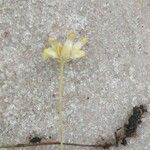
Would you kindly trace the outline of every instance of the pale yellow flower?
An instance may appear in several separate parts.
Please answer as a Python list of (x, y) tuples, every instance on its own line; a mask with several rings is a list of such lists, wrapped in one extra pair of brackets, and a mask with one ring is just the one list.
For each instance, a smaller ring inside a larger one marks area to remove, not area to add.
[(85, 52), (81, 49), (87, 42), (88, 41), (86, 37), (82, 37), (79, 41), (75, 42), (74, 43), (76, 36), (74, 32), (72, 32), (68, 34), (67, 39), (63, 45), (56, 40), (49, 40), (50, 47), (44, 49), (43, 53), (42, 54), (43, 58), (46, 59), (50, 58), (57, 59), (57, 60), (67, 62), (73, 59), (73, 60), (76, 59), (81, 58), (85, 56)]
[(84, 57), (85, 56), (85, 52), (81, 49), (87, 42), (87, 38), (86, 37), (82, 37), (79, 41), (75, 42), (75, 40), (76, 36), (74, 32), (72, 32), (67, 35), (67, 38), (64, 44), (63, 45), (56, 40), (49, 40), (49, 43), (50, 47), (44, 49), (42, 55), (44, 59), (52, 58), (58, 60), (60, 64), (60, 68), (59, 85), (59, 95), (58, 102), (57, 106), (59, 114), (60, 138), (60, 149), (63, 150), (64, 150), (64, 120), (63, 103), (63, 90), (64, 86), (63, 82), (64, 78), (64, 67), (65, 63), (71, 60), (73, 60)]

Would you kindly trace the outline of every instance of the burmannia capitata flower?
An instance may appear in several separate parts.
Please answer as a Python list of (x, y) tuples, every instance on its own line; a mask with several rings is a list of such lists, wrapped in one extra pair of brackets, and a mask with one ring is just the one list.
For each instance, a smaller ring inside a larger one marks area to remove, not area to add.
[(85, 52), (81, 49), (87, 42), (89, 40), (85, 37), (82, 37), (79, 41), (75, 42), (76, 34), (74, 32), (70, 32), (67, 36), (67, 39), (63, 45), (56, 40), (49, 40), (49, 43), (50, 47), (44, 49), (43, 53), (42, 54), (43, 58), (46, 59), (51, 58), (56, 59), (60, 61), (68, 62), (68, 61), (77, 59), (81, 58), (85, 56)]
[(58, 107), (57, 105), (58, 109), (60, 130), (60, 149), (63, 150), (64, 150), (64, 120), (63, 103), (63, 87), (64, 71), (64, 67), (65, 63), (71, 60), (73, 60), (81, 58), (85, 56), (85, 52), (81, 49), (87, 42), (88, 41), (86, 37), (82, 37), (79, 41), (75, 42), (75, 40), (76, 36), (74, 32), (70, 32), (67, 36), (67, 38), (64, 44), (62, 44), (56, 40), (49, 40), (49, 43), (50, 47), (44, 49), (42, 55), (44, 59), (52, 58), (58, 60), (60, 63), (60, 71), (59, 86), (59, 90)]

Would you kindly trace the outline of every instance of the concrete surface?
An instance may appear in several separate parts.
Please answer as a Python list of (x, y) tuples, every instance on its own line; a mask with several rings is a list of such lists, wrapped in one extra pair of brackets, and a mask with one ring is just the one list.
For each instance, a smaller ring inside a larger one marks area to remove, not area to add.
[[(58, 83), (58, 64), (52, 60), (46, 61), (41, 60), (41, 53), (46, 44), (48, 37), (56, 37), (63, 41), (67, 32), (73, 30), (79, 33), (79, 36), (86, 35), (89, 37), (89, 43), (85, 48), (87, 56), (82, 60), (73, 62), (67, 65), (65, 71), (65, 94), (64, 98), (65, 108), (65, 142), (72, 142), (93, 144), (102, 138), (112, 137), (114, 132), (118, 127), (122, 126), (133, 106), (143, 103), (150, 106), (150, 0), (12, 0), (0, 0), (0, 145), (28, 142), (28, 138), (30, 134), (36, 134), (42, 136), (52, 136), (52, 139), (58, 139), (58, 116), (55, 109), (57, 97)], [(120, 149), (121, 150), (150, 150), (150, 117), (148, 113), (143, 119), (142, 125), (138, 129), (137, 137), (128, 140), (128, 147), (121, 146), (117, 148), (112, 148), (112, 150)], [(57, 150), (59, 147), (46, 146), (34, 148), (37, 149), (49, 150)], [(66, 150), (85, 150), (84, 148), (70, 147), (66, 147)], [(21, 150), (28, 150), (33, 148), (18, 148)], [(86, 148), (86, 150), (94, 150), (94, 148)]]

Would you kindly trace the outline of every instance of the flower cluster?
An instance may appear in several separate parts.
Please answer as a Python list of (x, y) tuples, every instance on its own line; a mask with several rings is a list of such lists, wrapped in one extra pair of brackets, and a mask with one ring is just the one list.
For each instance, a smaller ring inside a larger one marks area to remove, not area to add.
[(67, 39), (64, 44), (59, 43), (58, 41), (54, 39), (55, 40), (49, 40), (49, 43), (50, 47), (44, 49), (43, 53), (42, 54), (43, 58), (46, 59), (50, 58), (57, 59), (59, 61), (67, 62), (71, 60), (73, 60), (84, 57), (85, 56), (85, 52), (81, 49), (87, 42), (89, 40), (85, 37), (82, 37), (79, 41), (75, 42), (74, 43), (76, 36), (77, 35), (73, 32), (71, 32), (67, 35)]

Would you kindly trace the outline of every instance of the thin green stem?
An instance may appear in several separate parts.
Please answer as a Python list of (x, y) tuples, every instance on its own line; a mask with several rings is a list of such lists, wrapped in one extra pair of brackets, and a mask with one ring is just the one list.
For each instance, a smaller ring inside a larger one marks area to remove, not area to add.
[(64, 150), (64, 143), (63, 145), (64, 141), (64, 118), (63, 103), (63, 96), (64, 82), (64, 61), (61, 61), (60, 64), (60, 75), (59, 79), (60, 77), (59, 82), (59, 93), (58, 108), (59, 120), (59, 124), (60, 138), (60, 150)]

